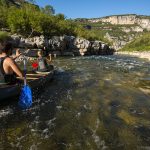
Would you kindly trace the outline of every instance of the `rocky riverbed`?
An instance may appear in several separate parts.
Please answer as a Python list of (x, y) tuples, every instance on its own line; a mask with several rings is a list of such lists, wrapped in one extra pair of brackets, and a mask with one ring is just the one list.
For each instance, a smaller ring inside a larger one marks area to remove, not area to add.
[(33, 93), (33, 106), (28, 110), (21, 111), (18, 107), (18, 98), (16, 102), (12, 102), (8, 105), (0, 106), (0, 150), (92, 150), (142, 150), (146, 150), (150, 149), (150, 94), (150, 80), (149, 76), (150, 72), (150, 62), (134, 57), (122, 55), (114, 55), (110, 56), (97, 56), (75, 57), (61, 57), (54, 59), (54, 63), (57, 67), (57, 70), (53, 80), (46, 84), (48, 85), (39, 92)]

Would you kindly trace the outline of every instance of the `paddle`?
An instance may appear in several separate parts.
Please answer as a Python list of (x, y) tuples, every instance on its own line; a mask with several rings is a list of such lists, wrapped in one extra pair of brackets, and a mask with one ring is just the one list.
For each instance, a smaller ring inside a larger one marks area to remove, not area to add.
[(30, 88), (27, 84), (26, 75), (27, 70), (26, 67), (26, 60), (25, 57), (23, 61), (24, 65), (24, 85), (22, 89), (21, 90), (20, 96), (19, 99), (19, 103), (18, 103), (21, 109), (25, 109), (29, 108), (32, 104), (32, 93)]

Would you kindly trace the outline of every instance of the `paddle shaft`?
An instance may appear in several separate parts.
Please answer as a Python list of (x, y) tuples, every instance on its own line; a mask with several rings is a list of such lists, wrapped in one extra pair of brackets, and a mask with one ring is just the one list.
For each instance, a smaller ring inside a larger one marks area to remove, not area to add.
[(27, 85), (26, 75), (27, 71), (26, 63), (27, 65), (26, 60), (24, 57), (23, 61), (24, 67), (24, 85)]

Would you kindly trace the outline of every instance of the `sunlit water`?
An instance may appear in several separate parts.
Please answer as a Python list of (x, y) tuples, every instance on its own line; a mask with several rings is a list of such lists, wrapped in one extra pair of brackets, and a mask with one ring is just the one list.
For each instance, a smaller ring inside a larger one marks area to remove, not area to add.
[(18, 107), (17, 102), (13, 102), (9, 104), (0, 107), (0, 150), (80, 150), (106, 150), (112, 149), (117, 150), (124, 149), (128, 150), (143, 149), (150, 149), (150, 63), (140, 59), (122, 56), (110, 56), (106, 57), (98, 56), (92, 57), (57, 58), (54, 62), (57, 68), (54, 78), (41, 92), (34, 95), (34, 102), (32, 108), (22, 112)]

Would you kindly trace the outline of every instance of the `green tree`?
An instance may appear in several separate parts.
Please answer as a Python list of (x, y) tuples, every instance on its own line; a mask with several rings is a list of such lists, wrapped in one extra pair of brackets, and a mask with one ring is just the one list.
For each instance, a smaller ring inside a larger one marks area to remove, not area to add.
[(7, 1), (5, 0), (0, 0), (0, 6), (6, 6), (7, 5)]
[(5, 6), (0, 6), (0, 28), (4, 28), (7, 27), (7, 14), (8, 12)]
[(44, 14), (51, 15), (55, 14), (55, 10), (54, 10), (53, 6), (49, 5), (47, 5), (43, 8), (41, 8), (41, 9)]
[(67, 35), (71, 35), (78, 36), (93, 40), (94, 39), (104, 39), (103, 36), (104, 34), (95, 30), (96, 31), (89, 31), (83, 28), (83, 24), (80, 24), (76, 21), (65, 19), (67, 18), (63, 15), (65, 14), (60, 14), (52, 15), (56, 12), (52, 6), (48, 5), (43, 8), (40, 9), (38, 5), (35, 5), (35, 1), (33, 0), (27, 0), (26, 2), (23, 0), (18, 0), (22, 3), (19, 7), (15, 5), (7, 5), (8, 0), (0, 0), (0, 28), (8, 27), (10, 29), (12, 33), (18, 33), (24, 36), (29, 37), (33, 36), (42, 35), (49, 37), (56, 35), (58, 35), (57, 36), (66, 34)]
[(31, 29), (28, 16), (27, 15), (25, 10), (23, 9), (21, 9), (15, 8), (14, 7), (9, 9), (7, 21), (10, 29), (11, 29), (11, 31), (15, 33), (19, 33), (24, 35), (25, 34), (29, 34), (29, 33)]
[(65, 20), (66, 18), (64, 14), (59, 13), (59, 14), (56, 15), (56, 18), (60, 20)]
[(17, 8), (13, 7), (9, 8), (9, 10), (7, 20), (9, 27), (10, 28), (12, 32), (17, 33), (28, 36), (34, 34), (34, 33), (38, 33), (38, 34), (42, 32), (42, 30), (40, 26), (41, 16), (40, 10), (37, 6), (26, 4), (24, 4), (21, 8)]

